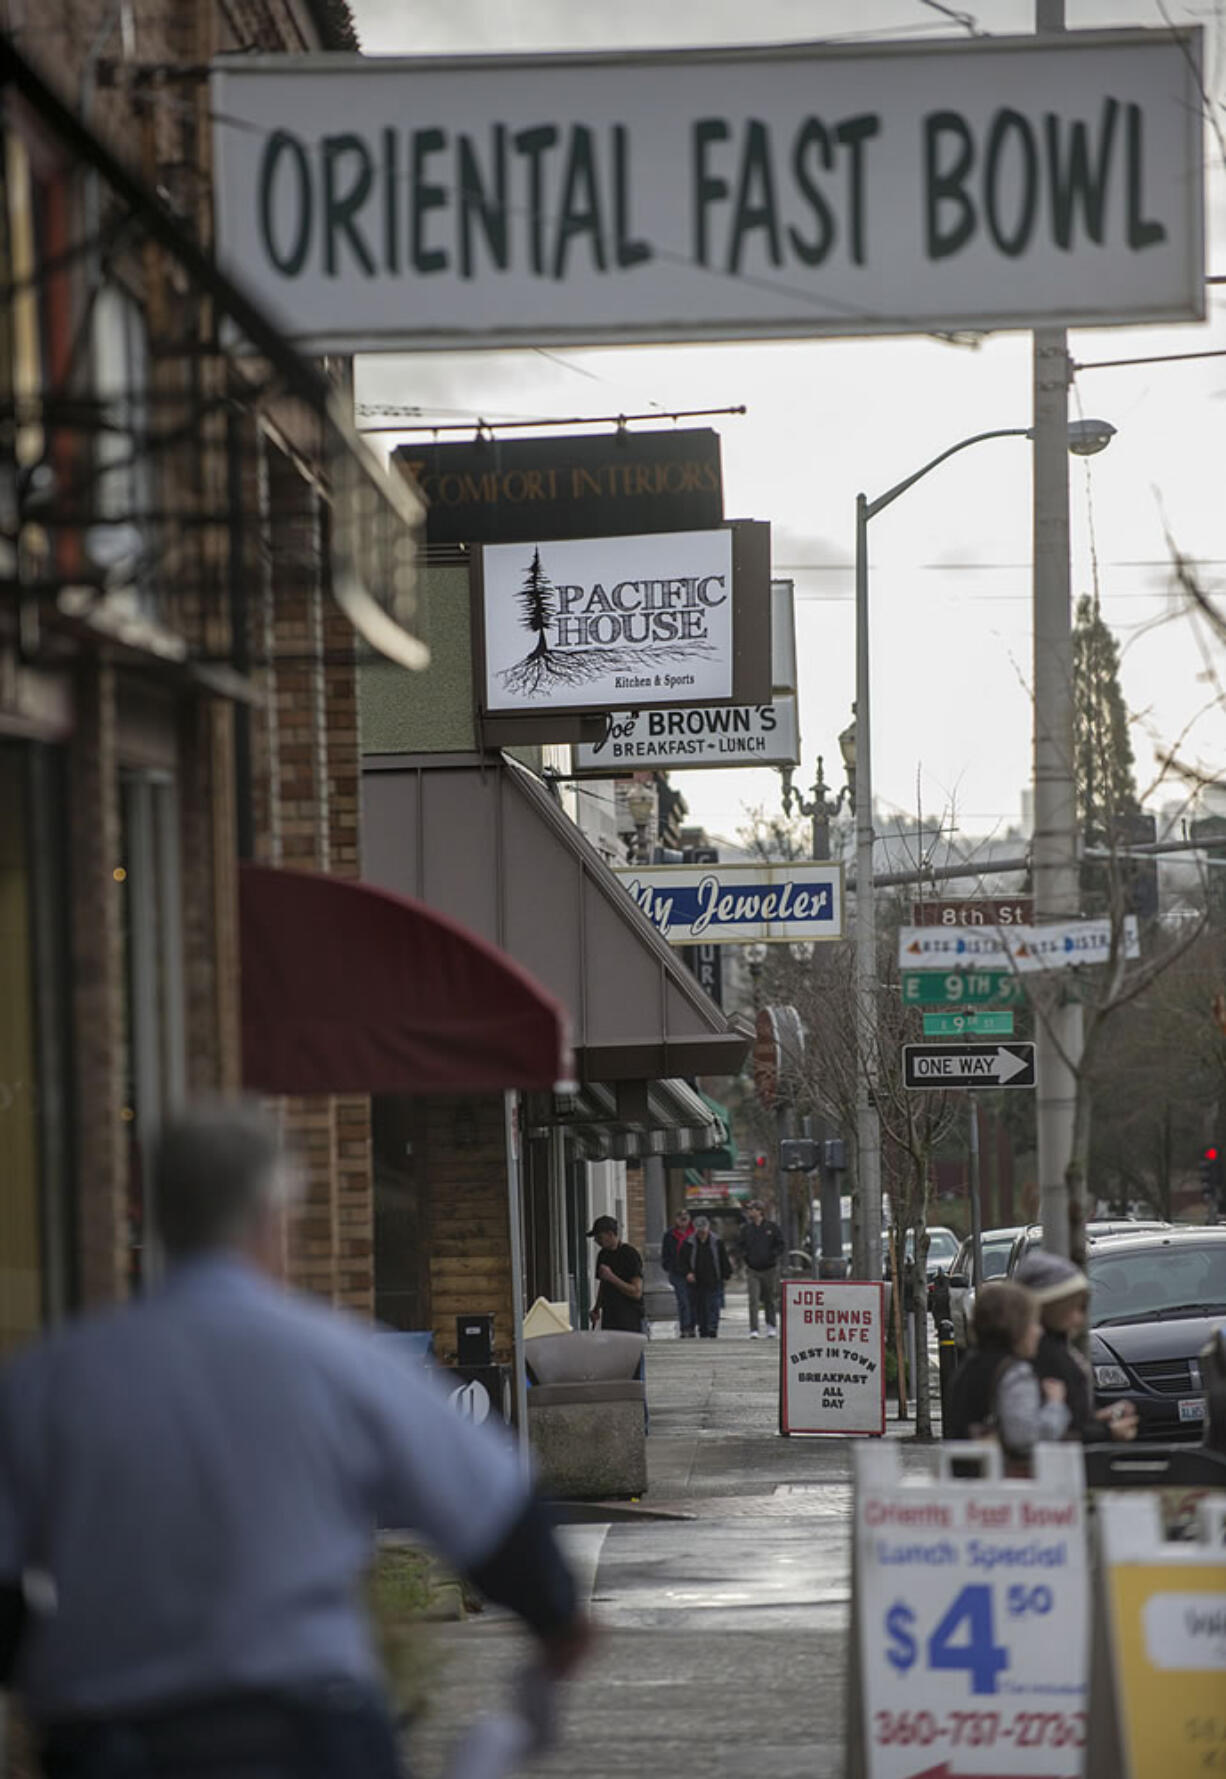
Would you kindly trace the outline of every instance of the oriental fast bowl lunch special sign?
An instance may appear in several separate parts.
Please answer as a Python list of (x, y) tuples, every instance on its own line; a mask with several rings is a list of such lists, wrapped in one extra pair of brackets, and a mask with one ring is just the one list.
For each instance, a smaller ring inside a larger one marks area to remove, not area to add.
[(1203, 311), (1203, 115), (1200, 32), (1166, 29), (860, 46), (796, 45), (637, 54), (415, 59), (235, 55), (215, 61), (212, 74), (217, 258), (292, 336), (319, 351), (817, 335), (1201, 319)]
[(885, 1432), (884, 1287), (876, 1283), (783, 1281), (782, 1296), (780, 1429), (782, 1433), (819, 1433), (881, 1435)]

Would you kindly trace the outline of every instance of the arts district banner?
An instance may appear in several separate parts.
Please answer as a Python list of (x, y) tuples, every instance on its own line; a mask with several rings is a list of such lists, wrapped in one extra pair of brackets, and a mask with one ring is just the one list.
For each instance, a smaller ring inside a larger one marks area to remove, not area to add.
[(836, 940), (843, 936), (843, 866), (827, 862), (781, 865), (730, 864), (632, 867), (617, 871), (628, 891), (664, 938), (677, 945)]
[(234, 55), (212, 65), (217, 259), (297, 339), (318, 352), (817, 335), (1161, 321), (1203, 317), (1203, 114), (1200, 32), (1172, 28), (841, 47), (800, 45), (634, 54), (424, 59)]
[[(956, 928), (913, 926), (899, 928), (899, 964), (903, 971), (1015, 971), (1022, 974), (1100, 964), (1110, 961), (1112, 946), (1112, 922), (1104, 919), (1056, 923), (1039, 926)], [(1126, 959), (1140, 957), (1139, 927), (1135, 915), (1125, 917), (1119, 943)]]

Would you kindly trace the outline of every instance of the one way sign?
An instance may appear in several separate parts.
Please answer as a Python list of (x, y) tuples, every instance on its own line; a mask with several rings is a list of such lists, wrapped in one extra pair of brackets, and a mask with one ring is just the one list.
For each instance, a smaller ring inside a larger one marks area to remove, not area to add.
[(909, 1045), (903, 1047), (904, 1083), (908, 1089), (959, 1089), (963, 1090), (999, 1088), (1033, 1089), (1035, 1085), (1035, 1047), (1032, 1042), (1003, 1044)]

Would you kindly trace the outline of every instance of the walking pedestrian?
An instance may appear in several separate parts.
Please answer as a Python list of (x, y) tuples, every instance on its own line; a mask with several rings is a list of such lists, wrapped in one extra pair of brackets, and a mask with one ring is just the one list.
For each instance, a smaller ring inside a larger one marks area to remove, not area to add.
[(694, 1231), (682, 1247), (682, 1260), (686, 1270), (685, 1276), (693, 1294), (694, 1314), (699, 1336), (705, 1339), (717, 1338), (725, 1282), (731, 1277), (732, 1267), (725, 1246), (711, 1228), (709, 1219), (701, 1215), (694, 1218)]
[(987, 1284), (977, 1294), (973, 1315), (977, 1344), (952, 1381), (946, 1438), (957, 1440), (995, 1438), (1003, 1450), (1007, 1473), (1027, 1475), (1035, 1443), (1062, 1439), (1071, 1421), (1064, 1382), (1050, 1377), (1040, 1382), (1033, 1365), (1041, 1333), (1038, 1306), (1030, 1292), (1017, 1283), (1004, 1281)]
[(375, 1526), (414, 1530), (533, 1629), (545, 1664), (560, 1676), (580, 1660), (587, 1634), (568, 1569), (510, 1442), (454, 1413), (439, 1382), (405, 1361), (373, 1330), (281, 1285), (286, 1211), (299, 1189), (271, 1124), (251, 1106), (201, 1108), (167, 1128), (153, 1156), (152, 1193), (167, 1261), (165, 1282), (128, 1304), (75, 1322), (20, 1354), (0, 1376), (0, 1581), (8, 1601), (26, 1603), (10, 1680), (37, 1729), (48, 1779), (349, 1779), (394, 1779), (399, 1759), (360, 1595)]
[(1133, 1403), (1123, 1402), (1100, 1409), (1096, 1408), (1092, 1373), (1089, 1362), (1073, 1342), (1088, 1324), (1089, 1280), (1071, 1261), (1043, 1250), (1034, 1250), (1018, 1265), (1014, 1281), (1030, 1290), (1039, 1306), (1042, 1330), (1034, 1366), (1040, 1379), (1055, 1378), (1064, 1382), (1071, 1420), (1065, 1437), (1086, 1443), (1127, 1442), (1137, 1437), (1138, 1415)]
[(759, 1309), (764, 1313), (766, 1337), (777, 1337), (777, 1307), (779, 1298), (781, 1261), (785, 1248), (785, 1240), (779, 1225), (766, 1217), (761, 1202), (752, 1200), (747, 1207), (747, 1220), (739, 1232), (739, 1248), (745, 1264), (748, 1293), (750, 1339), (760, 1338)]
[(634, 1247), (620, 1239), (618, 1222), (613, 1217), (605, 1215), (596, 1218), (587, 1236), (598, 1243), (596, 1274), (596, 1296), (590, 1317), (593, 1326), (598, 1323), (602, 1329), (639, 1333), (643, 1332), (643, 1268), (641, 1256)]
[(672, 1225), (665, 1233), (661, 1242), (661, 1262), (674, 1293), (678, 1316), (679, 1338), (695, 1338), (696, 1330), (691, 1290), (681, 1265), (681, 1249), (693, 1231), (693, 1225), (687, 1208), (683, 1206), (678, 1209)]

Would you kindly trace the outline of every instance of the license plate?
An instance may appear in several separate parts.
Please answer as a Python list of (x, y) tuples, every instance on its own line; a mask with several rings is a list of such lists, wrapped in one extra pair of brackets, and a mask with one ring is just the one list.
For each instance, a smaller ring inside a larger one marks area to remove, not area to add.
[(1198, 1422), (1203, 1420), (1205, 1416), (1205, 1405), (1203, 1397), (1179, 1400), (1178, 1406), (1179, 1420), (1183, 1422)]

